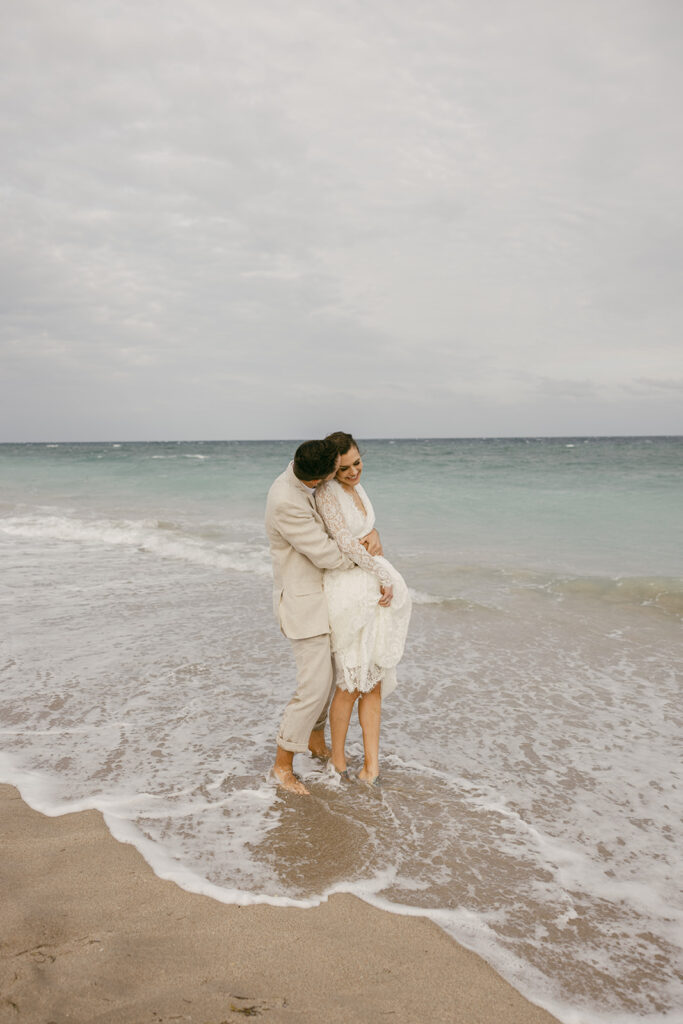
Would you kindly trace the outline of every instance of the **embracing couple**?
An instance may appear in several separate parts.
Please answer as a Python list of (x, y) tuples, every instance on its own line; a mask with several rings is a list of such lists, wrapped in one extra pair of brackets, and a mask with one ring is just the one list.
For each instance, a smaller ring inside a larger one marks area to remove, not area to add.
[[(320, 759), (330, 758), (333, 770), (343, 779), (351, 782), (345, 756), (345, 741), (355, 700), (363, 735), (364, 765), (357, 778), (370, 786), (379, 783), (379, 740), (382, 698), (396, 687), (395, 667), (401, 659), (412, 605), (403, 578), (383, 556), (373, 509), (360, 480), (363, 466), (357, 443), (349, 433), (337, 432), (320, 441), (307, 441), (297, 449), (293, 461), (271, 486), (266, 505), (266, 529), (270, 544), (274, 581), (274, 610), (283, 634), (290, 640), (296, 664), (297, 689), (285, 710), (278, 735), (273, 775), (279, 787), (298, 794), (309, 792), (293, 770), (293, 754), (309, 752)], [(327, 749), (324, 731), (329, 708), (332, 751)]]

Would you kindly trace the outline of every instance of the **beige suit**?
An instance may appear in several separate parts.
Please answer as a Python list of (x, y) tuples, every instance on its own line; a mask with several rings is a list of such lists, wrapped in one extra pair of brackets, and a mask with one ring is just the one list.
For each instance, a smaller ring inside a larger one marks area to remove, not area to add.
[(282, 631), (292, 644), (297, 667), (297, 690), (285, 711), (278, 736), (278, 745), (287, 751), (302, 752), (307, 750), (310, 731), (324, 727), (333, 679), (327, 606), (323, 588), (323, 569), (351, 568), (354, 563), (347, 558), (328, 535), (314, 504), (313, 491), (297, 479), (291, 465), (275, 480), (268, 494), (265, 519), (273, 566), (273, 607)]

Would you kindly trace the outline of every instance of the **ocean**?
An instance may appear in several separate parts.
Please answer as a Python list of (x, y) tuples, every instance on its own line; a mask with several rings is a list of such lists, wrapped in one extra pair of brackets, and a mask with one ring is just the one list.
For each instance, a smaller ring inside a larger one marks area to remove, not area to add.
[[(366, 440), (363, 482), (373, 502), (384, 549), (410, 585), (415, 606), (397, 689), (384, 704), (381, 749), (382, 790), (340, 786), (304, 755), (294, 763), (313, 792), (309, 800), (279, 794), (267, 780), (280, 715), (293, 690), (294, 662), (272, 616), (270, 563), (263, 526), (265, 493), (290, 459), (297, 442), (203, 442), (0, 445), (0, 604), (1, 608), (0, 781), (17, 785), (28, 804), (49, 815), (98, 808), (114, 836), (135, 845), (159, 875), (225, 902), (309, 906), (343, 891), (395, 913), (427, 915), (454, 938), (480, 954), (523, 993), (569, 1024), (683, 1021), (681, 682), (683, 671), (683, 437), (625, 438)], [(361, 734), (354, 715), (349, 737), (350, 763), (362, 764)]]

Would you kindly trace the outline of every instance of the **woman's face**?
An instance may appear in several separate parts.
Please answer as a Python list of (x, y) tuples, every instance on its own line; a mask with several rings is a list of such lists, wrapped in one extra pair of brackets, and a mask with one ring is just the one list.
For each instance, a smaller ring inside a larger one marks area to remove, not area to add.
[(343, 485), (351, 487), (355, 487), (359, 481), (361, 476), (363, 465), (359, 450), (354, 446), (346, 453), (342, 455), (336, 475), (336, 479)]

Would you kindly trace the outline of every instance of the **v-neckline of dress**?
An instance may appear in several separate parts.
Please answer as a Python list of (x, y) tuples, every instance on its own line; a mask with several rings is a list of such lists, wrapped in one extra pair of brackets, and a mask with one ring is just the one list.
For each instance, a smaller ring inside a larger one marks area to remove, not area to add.
[(357, 490), (358, 486), (354, 489), (358, 498), (358, 502), (357, 503), (354, 494), (350, 493), (337, 481), (338, 485), (342, 491), (353, 504), (357, 511), (367, 519), (368, 512), (364, 502), (360, 494)]

